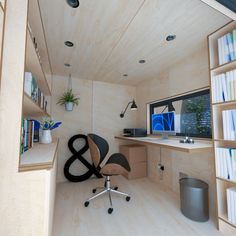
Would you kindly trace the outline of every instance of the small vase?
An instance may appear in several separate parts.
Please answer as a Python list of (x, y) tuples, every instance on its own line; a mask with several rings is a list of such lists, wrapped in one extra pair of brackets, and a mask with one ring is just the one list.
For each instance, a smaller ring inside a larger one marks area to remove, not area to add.
[(71, 102), (67, 102), (69, 103), (65, 103), (65, 107), (66, 111), (72, 111), (73, 109), (74, 104)]
[(51, 130), (42, 130), (42, 134), (40, 142), (44, 144), (48, 144), (52, 142)]

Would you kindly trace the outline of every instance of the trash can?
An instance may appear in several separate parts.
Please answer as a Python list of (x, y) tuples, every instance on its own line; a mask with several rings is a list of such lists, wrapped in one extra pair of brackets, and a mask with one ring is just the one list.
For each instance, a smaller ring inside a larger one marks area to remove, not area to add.
[(181, 211), (183, 215), (192, 220), (200, 222), (204, 222), (208, 220), (209, 218), (209, 214), (208, 193), (208, 184), (201, 180), (193, 178), (182, 178), (179, 180), (180, 186), (180, 203)]

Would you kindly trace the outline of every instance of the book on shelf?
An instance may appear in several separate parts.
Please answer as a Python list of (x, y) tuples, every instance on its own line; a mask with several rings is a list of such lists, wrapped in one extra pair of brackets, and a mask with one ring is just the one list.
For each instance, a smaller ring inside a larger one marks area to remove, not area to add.
[(228, 220), (231, 223), (236, 225), (236, 188), (234, 187), (230, 187), (232, 188), (227, 188), (226, 191), (227, 206)]
[(218, 45), (218, 55), (219, 65), (221, 65), (227, 63), (236, 59), (236, 32), (234, 29), (233, 31), (226, 34), (219, 38), (218, 39), (217, 43)]
[(216, 175), (219, 177), (233, 181), (235, 181), (236, 183), (236, 149), (232, 148), (225, 148), (219, 147), (215, 149), (216, 163)]
[(219, 74), (212, 77), (212, 101), (213, 103), (217, 103), (231, 101), (236, 100), (236, 70), (232, 70), (225, 73)]
[(39, 107), (45, 111), (47, 111), (46, 106), (47, 108), (47, 102), (43, 93), (40, 89), (37, 84), (37, 82), (35, 78), (31, 72), (25, 72), (24, 85), (24, 90), (27, 95), (30, 96), (33, 101), (38, 104)]
[(222, 112), (223, 130), (223, 136), (225, 140), (236, 140), (236, 110), (234, 109), (232, 110), (223, 110)]
[(33, 147), (33, 143), (39, 141), (39, 131), (37, 131), (35, 125), (34, 121), (30, 119), (24, 119), (26, 118), (22, 119), (21, 136), (21, 145), (20, 150), (21, 154), (25, 152), (31, 148)]

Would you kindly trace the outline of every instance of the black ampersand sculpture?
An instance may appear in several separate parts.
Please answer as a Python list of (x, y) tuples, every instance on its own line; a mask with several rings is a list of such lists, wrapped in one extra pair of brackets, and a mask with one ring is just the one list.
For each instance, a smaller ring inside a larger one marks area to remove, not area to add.
[[(86, 135), (79, 134), (70, 138), (70, 139), (68, 142), (68, 147), (72, 154), (73, 154), (66, 162), (64, 166), (64, 174), (67, 179), (72, 182), (81, 182), (86, 180), (89, 178), (94, 174), (99, 178), (102, 178), (102, 176), (96, 169), (93, 164), (91, 164), (82, 156), (89, 148), (87, 137)], [(83, 165), (87, 167), (88, 169), (89, 170), (85, 173), (81, 175), (72, 175), (69, 171), (71, 164), (77, 159), (83, 163)], [(77, 151), (74, 147), (73, 144), (75, 140), (80, 139), (81, 139), (85, 140), (85, 144), (81, 149)]]

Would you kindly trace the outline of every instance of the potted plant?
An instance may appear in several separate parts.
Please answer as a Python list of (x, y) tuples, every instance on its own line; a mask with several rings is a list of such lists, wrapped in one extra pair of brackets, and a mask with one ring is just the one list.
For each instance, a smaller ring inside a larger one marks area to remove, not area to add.
[(42, 134), (40, 138), (40, 142), (44, 144), (47, 144), (52, 142), (51, 130), (52, 130), (60, 126), (62, 122), (57, 122), (53, 120), (49, 119), (45, 119), (41, 122), (40, 122), (36, 120), (35, 121), (35, 125), (41, 128), (42, 130)]
[(61, 98), (58, 100), (57, 104), (64, 105), (65, 105), (65, 109), (68, 111), (72, 111), (74, 106), (74, 105), (78, 105), (79, 104), (79, 100), (80, 98), (75, 96), (72, 91), (72, 89), (69, 90), (63, 94)]

